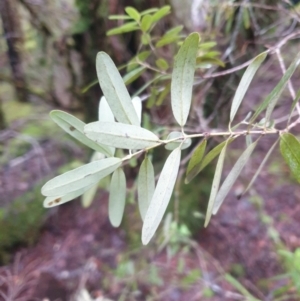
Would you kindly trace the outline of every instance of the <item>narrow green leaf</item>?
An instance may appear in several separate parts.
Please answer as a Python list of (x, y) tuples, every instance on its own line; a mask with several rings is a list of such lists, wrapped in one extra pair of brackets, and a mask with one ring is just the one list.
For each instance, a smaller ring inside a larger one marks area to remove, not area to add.
[(113, 28), (107, 31), (106, 35), (109, 36), (121, 34), (133, 31), (139, 30), (139, 28), (136, 22), (127, 22), (125, 24), (115, 28)]
[(75, 199), (90, 189), (94, 185), (90, 185), (83, 188), (81, 188), (71, 192), (64, 195), (50, 196), (46, 197), (43, 203), (43, 206), (46, 208), (51, 208), (65, 203)]
[(232, 169), (225, 180), (224, 181), (216, 197), (215, 203), (213, 209), (213, 214), (216, 214), (224, 200), (227, 195), (238, 177), (240, 174), (243, 168), (249, 159), (253, 151), (257, 144), (258, 140), (249, 145), (236, 162)]
[(127, 149), (141, 149), (154, 146), (160, 144), (159, 138), (153, 133), (149, 131), (138, 126), (119, 123), (97, 122), (93, 122), (85, 126), (84, 131), (88, 138), (94, 141), (100, 141), (104, 144), (118, 148)]
[(150, 28), (152, 24), (152, 16), (150, 15), (146, 15), (142, 17), (141, 23), (141, 27), (142, 31), (147, 32)]
[(196, 61), (196, 68), (199, 68), (206, 69), (210, 68), (215, 65), (216, 66), (226, 67), (223, 61), (217, 58), (210, 58), (198, 57)]
[(132, 102), (137, 115), (140, 123), (141, 124), (142, 108), (142, 102), (140, 98), (141, 97), (136, 96), (132, 98)]
[(139, 13), (135, 8), (128, 6), (129, 7), (125, 7), (125, 12), (133, 19), (138, 22), (139, 22), (141, 17)]
[(110, 187), (109, 206), (109, 219), (111, 223), (114, 227), (118, 227), (121, 223), (123, 217), (125, 205), (126, 195), (126, 180), (125, 175), (122, 169), (118, 167), (112, 175)]
[(131, 70), (135, 69), (140, 66), (140, 63), (146, 61), (146, 59), (150, 56), (151, 52), (149, 51), (143, 51), (141, 52), (128, 62), (126, 70), (128, 71), (126, 72), (133, 71)]
[(160, 9), (156, 8), (149, 8), (151, 9), (147, 9), (141, 12), (140, 13), (141, 16), (148, 14), (154, 13), (158, 11)]
[(290, 120), (292, 116), (294, 110), (296, 106), (300, 99), (300, 89), (299, 89), (294, 100), (293, 101), (291, 108), (290, 114), (289, 117), (287, 124), (291, 123), (290, 122)]
[(171, 7), (168, 5), (166, 5), (161, 8), (156, 12), (152, 15), (152, 21), (153, 23), (158, 21), (170, 13)]
[(54, 178), (49, 181), (42, 187), (41, 191), (44, 196), (50, 196), (65, 195), (69, 193), (77, 190), (97, 183), (101, 179), (113, 172), (117, 168), (122, 164), (122, 160), (118, 158), (105, 158), (107, 159), (99, 160), (95, 161), (82, 166), (67, 172)]
[(178, 25), (180, 26), (177, 26), (173, 28), (172, 28), (165, 33), (164, 36), (165, 37), (178, 36), (178, 34), (182, 31), (184, 27), (183, 25)]
[(96, 62), (97, 73), (100, 85), (104, 95), (116, 119), (120, 122), (128, 124), (139, 125), (139, 121), (133, 106), (130, 96), (128, 92), (121, 76), (118, 70), (113, 62), (109, 56), (104, 52), (98, 52)]
[(126, 85), (128, 85), (130, 84), (140, 77), (140, 76), (146, 69), (146, 67), (142, 66), (132, 70), (123, 77), (123, 80)]
[(227, 140), (224, 145), (221, 152), (217, 163), (215, 172), (212, 184), (207, 210), (205, 220), (204, 227), (207, 227), (211, 218), (212, 213), (214, 206), (216, 198), (219, 188), (223, 168), (228, 141), (229, 140)]
[(166, 144), (165, 147), (168, 150), (173, 150), (176, 148), (180, 147), (181, 149), (182, 150), (188, 148), (191, 144), (191, 139), (189, 138), (184, 140), (184, 142), (183, 143), (183, 138), (180, 137), (182, 137), (182, 132), (180, 132), (174, 131), (169, 134), (166, 140), (170, 140), (178, 138), (180, 138), (182, 139), (176, 140), (178, 141), (171, 142)]
[(198, 49), (199, 37), (199, 33), (193, 33), (189, 35), (183, 43), (175, 59), (173, 73), (172, 72), (171, 91), (171, 101), (173, 114), (176, 120), (182, 128), (185, 124), (189, 113), (192, 97), (192, 91), (194, 79), (194, 74), (196, 66), (196, 57)]
[(140, 167), (138, 178), (138, 199), (139, 209), (141, 216), (142, 220), (144, 221), (145, 216), (151, 200), (153, 196), (155, 188), (155, 180), (154, 169), (151, 161), (148, 156), (146, 156), (142, 163)]
[(234, 139), (235, 138), (231, 138), (221, 143), (214, 148), (208, 153), (207, 153), (203, 159), (197, 172), (196, 175), (201, 171), (215, 158), (219, 155), (223, 148), (225, 144), (229, 145)]
[(208, 50), (212, 48), (217, 45), (217, 43), (213, 41), (209, 42), (205, 42), (200, 44), (199, 47), (200, 50)]
[(178, 41), (179, 37), (177, 36), (166, 36), (168, 37), (163, 36), (162, 38), (158, 40), (156, 44), (155, 43), (156, 48), (159, 48), (165, 46), (174, 42)]
[(162, 219), (171, 197), (178, 173), (180, 164), (181, 150), (178, 148), (171, 152), (165, 163), (161, 173), (155, 190), (146, 214), (142, 230), (142, 242), (144, 245), (148, 244), (150, 240), (153, 236), (157, 229)]
[(269, 150), (254, 175), (247, 187), (243, 193), (244, 194), (248, 191), (255, 181), (257, 177), (260, 173), (265, 164), (272, 153), (275, 147), (279, 141), (279, 139), (276, 140), (276, 141)]
[(165, 59), (160, 58), (155, 61), (156, 66), (162, 70), (167, 70), (169, 68), (169, 64), (168, 63)]
[(193, 178), (199, 173), (200, 165), (204, 155), (207, 143), (207, 139), (203, 139), (197, 147), (193, 153), (188, 165), (186, 173), (186, 177), (185, 182), (186, 184), (190, 183)]
[(156, 107), (157, 106), (163, 105), (162, 104), (169, 93), (170, 93), (171, 85), (169, 82), (168, 84), (166, 84), (164, 88), (160, 94), (159, 95), (157, 99), (155, 105), (156, 103)]
[(291, 77), (294, 73), (300, 63), (300, 51), (285, 73), (275, 88), (271, 93), (270, 101), (266, 110), (266, 114), (265, 119), (266, 117), (266, 123), (269, 122), (272, 113), (277, 103), (279, 98), (284, 90)]
[(126, 15), (111, 15), (107, 18), (110, 20), (129, 20), (132, 18)]
[(239, 85), (237, 89), (234, 97), (232, 103), (230, 114), (230, 123), (232, 122), (242, 101), (243, 100), (245, 95), (252, 80), (258, 69), (267, 56), (267, 52), (264, 52), (255, 57), (244, 73)]
[(70, 135), (82, 143), (94, 150), (102, 153), (106, 155), (107, 156), (113, 156), (113, 154), (110, 149), (110, 148), (104, 145), (95, 142), (86, 137), (83, 131), (84, 129), (85, 123), (73, 116), (65, 112), (58, 110), (54, 110), (50, 112), (50, 115), (51, 119), (65, 131)]
[(260, 301), (260, 300), (254, 297), (239, 281), (234, 278), (229, 274), (227, 273), (224, 278), (229, 283), (236, 289), (245, 297), (246, 297), (248, 301)]
[(300, 143), (298, 139), (293, 135), (289, 133), (285, 133), (280, 136), (280, 150), (283, 157), (285, 161), (289, 167), (292, 173), (292, 174), (299, 183), (300, 181)]
[(249, 122), (251, 124), (253, 123), (262, 111), (268, 107), (267, 112), (268, 110), (268, 115), (266, 111), (266, 123), (269, 121), (267, 117), (270, 118), (272, 112), (280, 96), (284, 90), (287, 84), (298, 65), (299, 65), (300, 61), (300, 51), (299, 53), (296, 57), (296, 58), (291, 64), (288, 69), (274, 89), (271, 92), (264, 100), (259, 106), (253, 115)]
[[(91, 186), (88, 190), (83, 193), (81, 199), (81, 203), (84, 208), (88, 208), (92, 203), (96, 194), (98, 187), (98, 181), (97, 183)], [(105, 157), (104, 155), (98, 152), (94, 152), (90, 161), (91, 162), (104, 159)]]

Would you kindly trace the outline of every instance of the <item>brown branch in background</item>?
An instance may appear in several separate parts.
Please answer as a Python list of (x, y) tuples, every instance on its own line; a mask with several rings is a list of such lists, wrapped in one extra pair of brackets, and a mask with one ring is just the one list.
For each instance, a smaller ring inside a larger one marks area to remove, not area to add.
[(52, 33), (48, 26), (40, 17), (40, 16), (32, 6), (25, 0), (19, 0), (19, 1), (30, 14), (31, 16), (30, 20), (31, 20), (32, 25), (38, 29), (40, 31), (46, 36), (52, 36)]
[(7, 45), (8, 50), (7, 52), (14, 81), (14, 85), (18, 100), (22, 102), (27, 102), (29, 98), (28, 97), (28, 92), (26, 88), (26, 81), (22, 65), (22, 59), (20, 51), (22, 44), (22, 33), (19, 21), (18, 12), (16, 6), (15, 0), (0, 0), (0, 15), (2, 20), (3, 28)]

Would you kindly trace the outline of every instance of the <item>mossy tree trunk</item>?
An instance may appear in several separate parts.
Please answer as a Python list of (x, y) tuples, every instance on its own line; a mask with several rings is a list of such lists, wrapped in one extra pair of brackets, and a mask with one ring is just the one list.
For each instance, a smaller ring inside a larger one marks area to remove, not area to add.
[(2, 20), (3, 28), (7, 45), (7, 52), (9, 60), (13, 78), (16, 93), (19, 101), (24, 102), (28, 102), (28, 92), (25, 77), (23, 70), (22, 63), (22, 57), (20, 51), (22, 44), (22, 33), (19, 20), (17, 6), (15, 0), (0, 0), (0, 15)]

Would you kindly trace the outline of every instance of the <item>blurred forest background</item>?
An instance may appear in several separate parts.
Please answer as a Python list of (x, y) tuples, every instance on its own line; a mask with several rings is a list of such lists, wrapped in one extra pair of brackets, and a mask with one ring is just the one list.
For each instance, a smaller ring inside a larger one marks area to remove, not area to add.
[[(0, 300), (72, 300), (76, 301), (143, 300), (300, 300), (300, 187), (291, 177), (284, 163), (275, 152), (253, 188), (246, 195), (240, 196), (249, 177), (258, 167), (270, 145), (261, 144), (243, 175), (217, 215), (207, 229), (203, 229), (204, 215), (209, 195), (214, 166), (208, 167), (189, 186), (178, 181), (175, 197), (175, 206), (170, 206), (169, 213), (155, 239), (149, 246), (143, 247), (140, 241), (141, 222), (136, 204), (135, 183), (137, 173), (136, 162), (131, 162), (131, 169), (125, 170), (128, 181), (128, 202), (124, 219), (120, 228), (115, 229), (109, 224), (107, 216), (107, 181), (102, 181), (93, 203), (89, 208), (83, 208), (79, 199), (49, 210), (44, 209), (40, 188), (49, 178), (90, 161), (91, 152), (64, 133), (48, 116), (52, 109), (64, 110), (87, 122), (96, 120), (101, 91), (97, 81), (95, 59), (98, 51), (106, 51), (119, 67), (131, 94), (138, 94), (143, 102), (143, 122), (145, 127), (165, 128), (174, 126), (170, 108), (169, 83), (158, 76), (169, 76), (179, 41), (193, 31), (199, 32), (203, 45), (203, 54), (198, 66), (190, 126), (194, 131), (225, 127), (228, 120), (229, 106), (247, 62), (262, 51), (276, 46), (277, 52), (271, 52), (252, 83), (239, 114), (241, 120), (271, 91), (281, 78), (284, 69), (300, 50), (300, 8), (297, 1), (279, 0), (224, 0), (220, 1), (208, 0), (123, 0), (0, 0), (0, 264)], [(123, 15), (127, 5), (141, 11), (170, 5), (171, 9), (157, 24), (151, 34), (157, 42), (172, 28), (180, 28), (167, 43), (153, 47), (145, 43), (139, 30), (106, 35), (111, 29), (122, 26), (124, 20), (108, 16)], [(146, 58), (133, 75), (127, 63), (141, 53), (141, 45), (149, 48), (160, 61)], [(276, 111), (278, 122), (285, 121), (288, 106), (283, 101), (291, 102), (292, 98), (287, 88)], [(241, 141), (232, 146), (225, 168), (230, 168), (240, 152)], [(161, 169), (166, 152), (156, 152), (155, 156), (156, 170)], [(291, 83), (298, 92), (300, 86), (300, 70), (297, 70)]]

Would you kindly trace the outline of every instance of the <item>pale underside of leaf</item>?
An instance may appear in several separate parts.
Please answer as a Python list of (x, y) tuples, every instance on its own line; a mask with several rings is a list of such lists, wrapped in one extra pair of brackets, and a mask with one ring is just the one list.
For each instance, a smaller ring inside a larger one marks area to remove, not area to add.
[(118, 158), (106, 158), (106, 159), (95, 161), (82, 166), (56, 177), (49, 181), (42, 187), (41, 191), (43, 195), (47, 196), (51, 196), (64, 195), (69, 193), (96, 183), (101, 179), (113, 172), (117, 168), (122, 164), (122, 160)]
[[(81, 201), (82, 206), (85, 208), (89, 207), (92, 203), (96, 194), (98, 187), (98, 181), (97, 183), (93, 185), (86, 191), (82, 194)], [(91, 158), (90, 162), (91, 162), (104, 159), (106, 157), (102, 154), (97, 152), (94, 152)]]
[(73, 200), (75, 199), (90, 189), (94, 185), (89, 185), (89, 186), (82, 188), (79, 189), (64, 195), (50, 196), (46, 197), (44, 201), (43, 205), (45, 208), (49, 208), (57, 206)]
[[(223, 169), (224, 161), (227, 147), (227, 143), (225, 143), (222, 149), (217, 163), (215, 172), (212, 184), (207, 210), (205, 220), (204, 227), (207, 227), (211, 218), (214, 205), (217, 193), (218, 193), (221, 177)], [(228, 142), (228, 141), (229, 140), (225, 141)]]
[(150, 240), (153, 236), (157, 229), (162, 219), (171, 197), (178, 173), (180, 164), (181, 150), (178, 148), (171, 152), (165, 163), (156, 186), (155, 190), (146, 214), (142, 230), (142, 242), (144, 245), (148, 244)]
[(73, 116), (65, 112), (58, 110), (55, 110), (51, 111), (50, 116), (55, 123), (57, 124), (65, 131), (73, 137), (94, 150), (102, 153), (108, 156), (113, 156), (111, 149), (104, 145), (98, 144), (86, 137), (83, 131), (84, 129), (85, 123)]
[(120, 122), (128, 124), (139, 125), (139, 120), (135, 110), (132, 103), (130, 96), (119, 72), (115, 65), (109, 56), (104, 52), (99, 52), (97, 56), (96, 63), (97, 74), (101, 88), (106, 99), (116, 119)]
[(123, 217), (125, 205), (126, 195), (126, 180), (125, 175), (122, 169), (120, 168), (119, 168), (113, 173), (110, 186), (109, 207), (109, 219), (111, 223), (114, 227), (118, 227), (121, 223)]
[(101, 141), (101, 143), (118, 148), (127, 149), (143, 149), (148, 147), (152, 147), (160, 144), (159, 139), (155, 134), (145, 129), (138, 126), (131, 125), (118, 123), (98, 122), (93, 122), (85, 126), (84, 131), (88, 138), (94, 141)]
[(137, 115), (140, 123), (139, 125), (141, 124), (142, 108), (142, 102), (140, 98), (141, 97), (136, 96), (132, 98), (132, 102)]
[[(100, 101), (99, 108), (98, 116), (98, 120), (102, 122), (115, 122), (115, 119), (113, 114), (105, 97), (103, 96), (102, 96)], [(115, 148), (113, 147), (105, 146), (108, 147), (113, 155), (115, 154)]]
[(253, 151), (257, 144), (258, 140), (249, 145), (236, 162), (235, 164), (224, 181), (216, 197), (213, 209), (213, 214), (216, 214), (224, 200), (227, 195), (238, 177), (240, 174), (243, 168), (248, 161)]
[(230, 114), (230, 123), (232, 122), (243, 99), (245, 95), (252, 80), (258, 69), (267, 56), (267, 52), (265, 52), (260, 54), (251, 62), (244, 74), (236, 91), (232, 104)]
[(141, 216), (142, 220), (144, 220), (145, 216), (151, 200), (152, 199), (155, 188), (155, 180), (154, 169), (151, 161), (148, 156), (146, 156), (142, 163), (140, 167), (138, 178), (138, 199), (139, 209)]
[(190, 109), (192, 98), (192, 92), (194, 79), (194, 75), (196, 66), (196, 58), (198, 49), (199, 39), (199, 33), (193, 33), (189, 35), (183, 43), (175, 59), (174, 66), (172, 74), (171, 87), (171, 101), (173, 114), (176, 120), (181, 127), (185, 125)]

